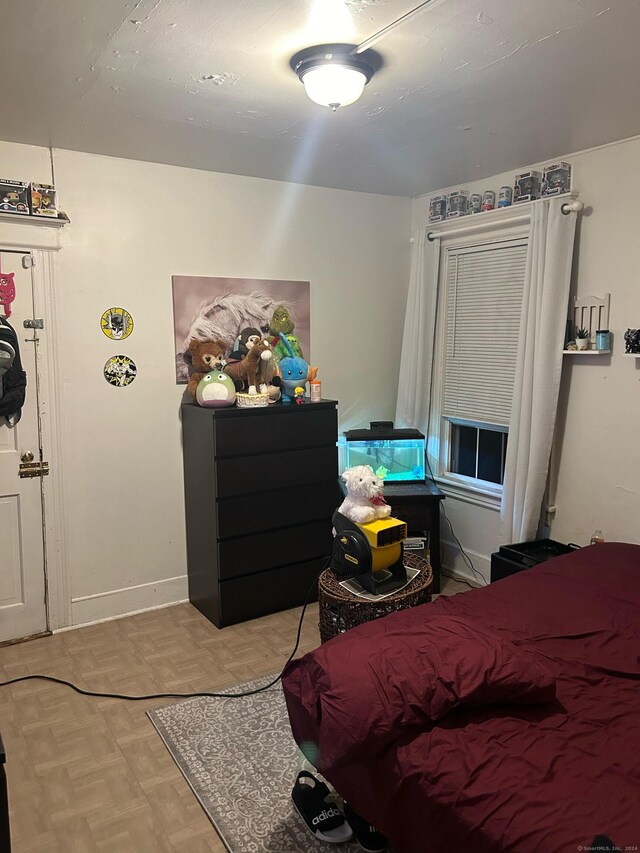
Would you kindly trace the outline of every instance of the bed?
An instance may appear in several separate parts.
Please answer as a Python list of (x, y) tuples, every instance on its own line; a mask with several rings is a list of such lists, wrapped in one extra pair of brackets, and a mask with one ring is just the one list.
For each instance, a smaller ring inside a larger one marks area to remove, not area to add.
[(352, 629), (288, 665), (282, 679), (293, 736), (311, 761), (353, 808), (387, 835), (395, 853), (569, 853), (590, 848), (597, 835), (609, 837), (622, 851), (640, 851), (640, 546), (611, 542), (578, 550), (483, 588), (444, 598)]

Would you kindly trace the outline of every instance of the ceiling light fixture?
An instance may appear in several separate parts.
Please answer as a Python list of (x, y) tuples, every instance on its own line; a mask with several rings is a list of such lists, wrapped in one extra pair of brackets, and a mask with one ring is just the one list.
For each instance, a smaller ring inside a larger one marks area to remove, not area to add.
[(365, 86), (373, 76), (374, 68), (367, 58), (355, 55), (356, 45), (329, 44), (315, 46), (299, 52), (291, 59), (291, 66), (303, 84), (308, 97), (317, 104), (330, 107), (334, 112), (338, 107), (354, 103), (361, 95)]
[(300, 51), (291, 58), (290, 64), (305, 88), (307, 94), (311, 100), (320, 105), (329, 107), (335, 112), (339, 106), (345, 106), (358, 100), (375, 71), (381, 67), (382, 61), (380, 55), (369, 49), (372, 45), (400, 24), (421, 11), (435, 0), (426, 0), (358, 45), (344, 44), (331, 44), (317, 45)]

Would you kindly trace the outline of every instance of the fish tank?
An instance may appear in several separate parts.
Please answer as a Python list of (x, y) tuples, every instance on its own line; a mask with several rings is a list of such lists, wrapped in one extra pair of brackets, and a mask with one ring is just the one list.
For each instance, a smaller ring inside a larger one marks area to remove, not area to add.
[(390, 427), (346, 431), (338, 440), (340, 474), (348, 468), (358, 465), (370, 465), (378, 477), (386, 483), (416, 483), (425, 481), (425, 457), (426, 443), (425, 436), (417, 429), (395, 429)]

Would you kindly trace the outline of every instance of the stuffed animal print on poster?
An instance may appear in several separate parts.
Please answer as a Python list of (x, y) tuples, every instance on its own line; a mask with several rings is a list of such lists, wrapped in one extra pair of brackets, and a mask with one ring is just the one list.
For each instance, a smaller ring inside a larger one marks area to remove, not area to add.
[(111, 357), (106, 363), (104, 367), (104, 376), (109, 384), (119, 387), (125, 387), (132, 383), (136, 377), (137, 373), (137, 368), (132, 359), (124, 355), (117, 355)]
[(131, 314), (121, 307), (113, 307), (104, 312), (101, 318), (101, 329), (106, 336), (113, 340), (122, 340), (128, 337), (132, 333), (134, 326), (133, 320)]
[(270, 329), (275, 316), (277, 325), (286, 320), (286, 328), (278, 329), (276, 335), (285, 331), (293, 347), (297, 344), (307, 360), (310, 360), (310, 283), (305, 281), (299, 281), (204, 277), (174, 275), (172, 279), (176, 373), (176, 384), (187, 383), (191, 367), (189, 349), (190, 341), (223, 341), (227, 357), (242, 344), (241, 333), (254, 328), (258, 333), (274, 337)]

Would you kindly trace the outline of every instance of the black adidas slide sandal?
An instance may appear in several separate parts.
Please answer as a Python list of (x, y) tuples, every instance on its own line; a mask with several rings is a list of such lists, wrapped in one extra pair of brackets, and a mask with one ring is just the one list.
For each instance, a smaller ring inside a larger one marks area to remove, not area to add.
[(330, 794), (329, 788), (307, 771), (300, 771), (291, 794), (294, 805), (311, 833), (320, 840), (331, 843), (342, 843), (350, 840), (353, 835), (351, 828), (340, 811), (334, 803), (327, 799)]
[(346, 801), (343, 804), (345, 817), (352, 829), (358, 844), (365, 853), (383, 853), (388, 850), (388, 843), (386, 837), (365, 820), (355, 813)]

